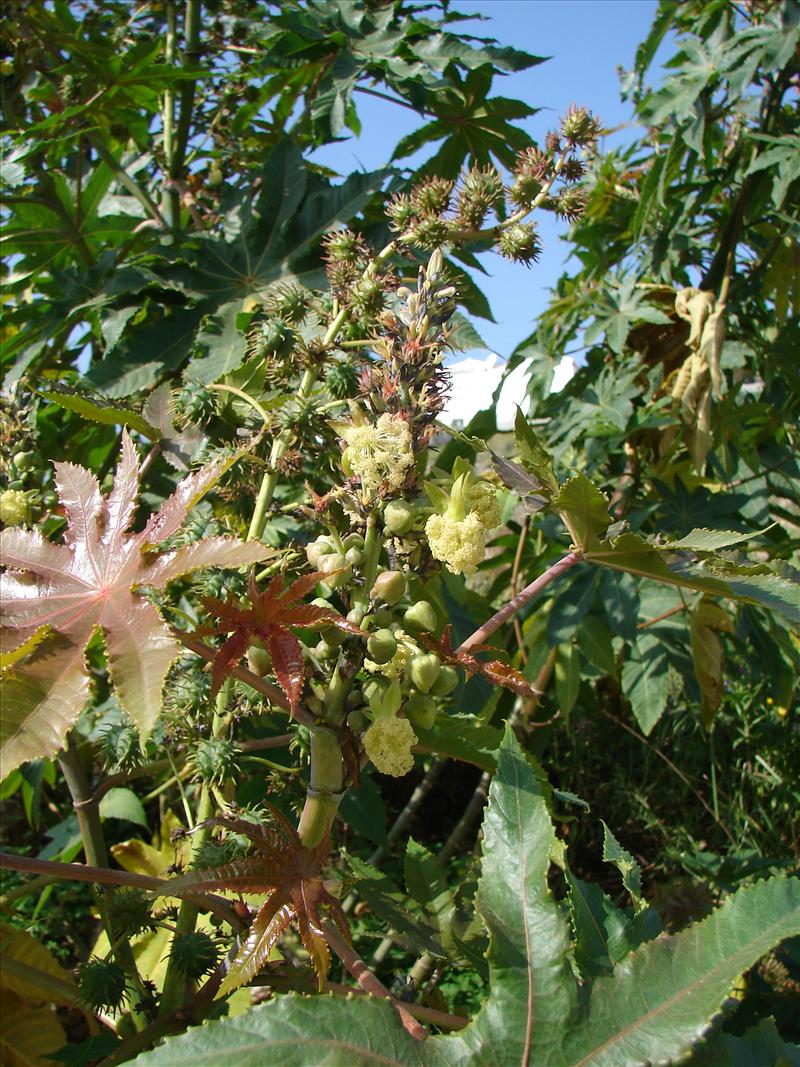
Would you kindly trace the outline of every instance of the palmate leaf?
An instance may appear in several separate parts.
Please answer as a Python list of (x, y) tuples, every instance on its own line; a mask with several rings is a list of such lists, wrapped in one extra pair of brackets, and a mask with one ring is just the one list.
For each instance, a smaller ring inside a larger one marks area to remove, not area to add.
[(350, 937), (346, 917), (337, 900), (325, 888), (321, 875), (329, 845), (326, 837), (314, 850), (304, 847), (292, 825), (278, 810), (270, 808), (279, 830), (231, 816), (214, 818), (208, 823), (247, 837), (252, 843), (255, 851), (251, 856), (219, 867), (194, 871), (169, 883), (169, 891), (171, 895), (193, 894), (218, 890), (266, 894), (266, 898), (245, 936), (220, 988), (221, 995), (231, 992), (252, 979), (263, 967), (279, 937), (290, 924), (294, 924), (308, 952), (322, 990), (329, 971), (330, 957), (323, 929), (323, 909), (329, 913), (347, 941)]
[(289, 699), (292, 710), (296, 709), (302, 692), (304, 666), (301, 645), (290, 627), (316, 628), (331, 625), (355, 635), (363, 636), (363, 632), (333, 610), (298, 602), (325, 577), (324, 573), (315, 571), (298, 579), (286, 588), (283, 575), (276, 576), (264, 591), (260, 593), (252, 574), (248, 586), (249, 605), (232, 602), (223, 602), (213, 598), (202, 598), (203, 605), (219, 619), (218, 623), (197, 631), (202, 635), (231, 634), (215, 657), (212, 675), (212, 694), (216, 692), (245, 655), (254, 638), (262, 640), (269, 650), (276, 678)]
[(139, 533), (128, 533), (138, 503), (139, 463), (134, 445), (125, 430), (112, 493), (105, 499), (95, 476), (83, 467), (68, 463), (55, 463), (55, 482), (68, 524), (61, 544), (47, 541), (39, 532), (8, 528), (0, 533), (0, 559), (6, 570), (0, 579), (2, 624), (22, 642), (47, 625), (54, 635), (37, 646), (30, 658), (4, 674), (0, 736), (5, 774), (26, 760), (55, 753), (90, 695), (83, 650), (98, 629), (105, 639), (111, 677), (122, 707), (145, 735), (152, 729), (161, 709), (161, 691), (167, 670), (181, 650), (153, 606), (136, 591), (145, 585), (163, 590), (168, 582), (202, 566), (240, 567), (268, 558), (273, 551), (261, 543), (246, 543), (231, 537), (213, 537), (159, 555), (154, 550), (159, 542), (177, 532), (191, 507), (214, 485), (236, 457), (217, 462), (184, 479)]
[(294, 996), (280, 997), (237, 1018), (214, 1023), (170, 1041), (134, 1061), (144, 1067), (202, 1067), (233, 1059), (241, 1067), (258, 1067), (273, 1060), (289, 1067), (309, 1067), (335, 1063), (429, 1067), (520, 1064), (526, 1067), (632, 1067), (673, 1062), (688, 1054), (703, 1036), (737, 976), (782, 939), (800, 932), (800, 880), (780, 877), (756, 883), (736, 892), (709, 918), (677, 934), (646, 942), (614, 965), (613, 973), (584, 986), (581, 997), (569, 961), (570, 937), (565, 912), (548, 887), (549, 861), (557, 845), (542, 786), (510, 731), (506, 731), (484, 821), (483, 868), (477, 903), (490, 935), (490, 994), (469, 1027), (456, 1035), (431, 1037), (420, 1044), (409, 1037), (390, 1005), (365, 998), (356, 1002)]
[[(755, 604), (775, 612), (791, 623), (800, 624), (800, 584), (790, 572), (780, 572), (770, 564), (751, 565), (734, 563), (706, 552), (700, 554), (681, 549), (676, 551), (674, 545), (658, 546), (633, 533), (628, 532), (602, 541), (593, 536), (584, 553), (585, 559), (598, 565), (663, 582), (681, 588), (695, 590)], [(704, 535), (698, 539), (704, 546), (713, 540)]]

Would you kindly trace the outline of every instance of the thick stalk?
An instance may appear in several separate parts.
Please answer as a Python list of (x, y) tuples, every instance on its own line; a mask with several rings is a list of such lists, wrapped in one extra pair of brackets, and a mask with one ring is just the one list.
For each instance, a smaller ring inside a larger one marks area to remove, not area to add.
[[(179, 102), (179, 117), (174, 142), (174, 148), (170, 162), (169, 177), (174, 180), (181, 178), (190, 133), (195, 91), (195, 79), (188, 79), (182, 83)], [(200, 52), (201, 0), (186, 0), (184, 32), (183, 65), (188, 66)]]
[[(59, 758), (59, 763), (72, 799), (87, 862), (94, 867), (108, 867), (108, 856), (99, 811), (99, 803), (92, 793), (78, 752), (72, 739), (68, 737), (66, 745)], [(96, 890), (96, 901), (110, 944), (115, 945), (114, 953), (128, 978), (128, 986), (132, 1005), (140, 1001), (145, 1005), (150, 998), (140, 976), (129, 940), (115, 933), (105, 906), (102, 890)], [(132, 1007), (131, 1015), (139, 1030), (146, 1024), (146, 1020), (140, 1012)]]
[(344, 781), (344, 764), (341, 748), (337, 737), (332, 731), (324, 727), (315, 727), (310, 730), (311, 743), (310, 762), (310, 779), (303, 811), (296, 830), (302, 842), (308, 848), (313, 848), (320, 844), (328, 833), (343, 795)]
[(398, 1013), (404, 1027), (412, 1037), (421, 1041), (427, 1036), (427, 1032), (414, 1018), (403, 1003), (392, 997), (377, 977), (344, 939), (336, 926), (330, 920), (323, 923), (325, 939), (350, 973), (366, 992), (389, 1000)]
[[(162, 110), (163, 144), (167, 176), (171, 175), (175, 147), (174, 130), (175, 95), (172, 86), (168, 86), (165, 91)], [(175, 0), (167, 0), (166, 12), (167, 22), (165, 40), (165, 62), (170, 67), (174, 67), (176, 58), (176, 15)], [(178, 224), (180, 203), (177, 188), (165, 189), (162, 198), (162, 213), (173, 231)]]

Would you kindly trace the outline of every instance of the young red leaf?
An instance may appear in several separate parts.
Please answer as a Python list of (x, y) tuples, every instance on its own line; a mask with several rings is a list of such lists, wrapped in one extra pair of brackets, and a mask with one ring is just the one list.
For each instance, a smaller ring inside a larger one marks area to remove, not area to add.
[(140, 586), (163, 588), (171, 580), (194, 569), (212, 565), (239, 567), (269, 558), (274, 551), (260, 543), (246, 543), (233, 538), (212, 538), (156, 556), (155, 543), (177, 532), (191, 507), (212, 487), (234, 459), (212, 464), (182, 481), (140, 533), (128, 533), (138, 502), (139, 464), (134, 444), (123, 430), (121, 457), (111, 493), (104, 499), (95, 476), (73, 463), (55, 463), (56, 486), (68, 524), (61, 545), (46, 540), (36, 531), (9, 528), (0, 533), (0, 560), (7, 571), (0, 578), (2, 624), (24, 640), (46, 624), (54, 633), (29, 658), (5, 673), (0, 735), (5, 769), (9, 771), (25, 760), (55, 754), (90, 694), (82, 650), (97, 629), (105, 638), (111, 678), (122, 707), (145, 735), (151, 730), (160, 712), (163, 683), (169, 667), (181, 650), (153, 606), (137, 593)]
[(323, 927), (323, 909), (329, 913), (345, 939), (350, 940), (347, 920), (339, 901), (327, 891), (320, 873), (327, 854), (327, 840), (313, 850), (304, 847), (293, 827), (279, 811), (270, 809), (281, 832), (234, 817), (217, 817), (207, 823), (248, 837), (254, 845), (254, 853), (245, 859), (207, 870), (193, 871), (168, 883), (163, 892), (176, 896), (214, 891), (265, 893), (267, 898), (259, 910), (221, 986), (221, 994), (230, 993), (252, 979), (266, 963), (273, 946), (290, 923), (295, 925), (308, 952), (322, 990), (328, 973), (330, 958)]
[(210, 598), (201, 598), (202, 605), (220, 621), (215, 625), (201, 628), (197, 633), (204, 636), (232, 634), (219, 651), (214, 661), (212, 690), (216, 691), (239, 663), (253, 639), (258, 638), (266, 644), (270, 652), (277, 681), (289, 699), (292, 711), (296, 710), (302, 694), (303, 678), (302, 647), (290, 627), (310, 628), (333, 625), (349, 633), (364, 636), (361, 630), (331, 609), (314, 605), (298, 604), (297, 600), (312, 590), (326, 576), (318, 571), (299, 578), (286, 588), (284, 576), (280, 574), (273, 578), (264, 591), (259, 591), (252, 574), (248, 586), (249, 603), (225, 602)]

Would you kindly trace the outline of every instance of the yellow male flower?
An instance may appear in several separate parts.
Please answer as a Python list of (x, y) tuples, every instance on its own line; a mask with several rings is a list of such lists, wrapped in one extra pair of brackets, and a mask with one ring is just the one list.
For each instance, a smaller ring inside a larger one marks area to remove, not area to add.
[(396, 777), (401, 777), (409, 773), (413, 766), (412, 746), (418, 741), (409, 720), (390, 716), (378, 718), (368, 729), (363, 738), (364, 747), (367, 755), (379, 772)]
[(384, 483), (390, 491), (401, 488), (415, 462), (411, 433), (407, 422), (398, 415), (383, 413), (375, 424), (366, 423), (354, 424), (343, 429), (341, 433), (347, 445), (343, 458), (344, 468), (360, 478), (367, 496), (372, 496)]

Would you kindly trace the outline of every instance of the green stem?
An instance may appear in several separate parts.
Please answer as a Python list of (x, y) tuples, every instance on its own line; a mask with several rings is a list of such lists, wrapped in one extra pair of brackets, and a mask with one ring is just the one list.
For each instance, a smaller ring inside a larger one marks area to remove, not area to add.
[[(174, 129), (175, 95), (172, 86), (168, 86), (165, 91), (162, 113), (164, 155), (167, 175), (171, 174), (174, 151)], [(169, 67), (174, 67), (176, 58), (176, 15), (175, 0), (167, 0), (167, 23), (165, 41), (165, 61)], [(172, 230), (178, 225), (180, 204), (178, 191), (172, 188), (164, 191), (162, 198), (162, 211)]]
[[(180, 108), (173, 153), (170, 162), (169, 177), (174, 180), (180, 179), (185, 158), (190, 133), (195, 91), (195, 79), (190, 79), (183, 82), (180, 94), (179, 106)], [(188, 66), (199, 53), (201, 18), (201, 0), (186, 0), (184, 32), (183, 65)]]
[(344, 783), (344, 764), (341, 748), (337, 737), (329, 728), (315, 727), (310, 730), (311, 742), (311, 777), (304, 807), (297, 830), (302, 843), (309, 848), (315, 848), (327, 835), (343, 795)]
[[(267, 513), (273, 499), (278, 480), (277, 464), (284, 455), (291, 441), (292, 435), (291, 429), (287, 427), (275, 440), (272, 447), (269, 464), (270, 470), (263, 476), (248, 534), (248, 540), (260, 540), (266, 524)], [(304, 373), (297, 394), (299, 399), (304, 400), (310, 395), (316, 380), (316, 371), (308, 367)], [(330, 343), (327, 338), (331, 332), (329, 327), (324, 343)], [(343, 312), (334, 321), (345, 318)], [(338, 330), (339, 322), (334, 333)]]
[[(108, 856), (99, 811), (99, 803), (93, 795), (78, 752), (72, 737), (68, 737), (65, 747), (59, 757), (59, 763), (72, 800), (87, 862), (93, 867), (109, 867)], [(145, 1005), (150, 998), (139, 973), (128, 937), (116, 937), (105, 904), (102, 891), (96, 890), (96, 898), (102, 921), (110, 943), (117, 945), (115, 954), (127, 976), (131, 1002), (135, 1004), (139, 999)], [(131, 1015), (140, 1030), (148, 1021), (138, 1010), (131, 1008)]]
[(132, 179), (113, 154), (100, 135), (95, 132), (88, 132), (86, 136), (100, 158), (112, 171), (118, 180), (145, 209), (161, 227), (165, 227), (165, 221), (159, 209), (149, 195), (137, 182)]
[(377, 576), (380, 554), (382, 547), (382, 539), (379, 533), (375, 516), (371, 514), (367, 520), (362, 563), (362, 571), (363, 583), (355, 592), (353, 596), (353, 603), (359, 605), (365, 605), (369, 602), (371, 590)]
[[(174, 956), (170, 953), (159, 1010), (160, 1018), (168, 1017), (181, 1008), (191, 993), (185, 977), (174, 964)], [(204, 825), (214, 813), (212, 790), (205, 783), (201, 790), (195, 821), (199, 828), (193, 836), (190, 864), (194, 864), (201, 850), (207, 842), (210, 835), (210, 828)], [(185, 899), (180, 906), (172, 945), (179, 938), (194, 931), (200, 908)], [(217, 695), (212, 723), (212, 736), (218, 738), (224, 730), (225, 714), (232, 687), (228, 678)]]

